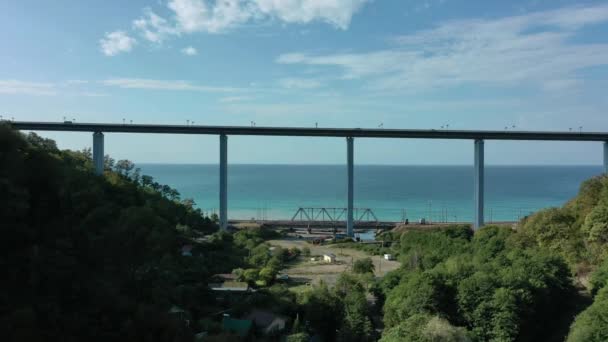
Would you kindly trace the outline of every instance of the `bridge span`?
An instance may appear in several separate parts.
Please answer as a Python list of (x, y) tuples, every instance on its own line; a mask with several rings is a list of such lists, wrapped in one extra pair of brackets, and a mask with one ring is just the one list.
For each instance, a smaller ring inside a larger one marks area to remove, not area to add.
[(341, 128), (273, 127), (180, 125), (123, 124), (105, 123), (41, 122), (6, 122), (15, 129), (36, 131), (93, 132), (93, 157), (96, 173), (102, 174), (104, 170), (104, 133), (148, 133), (218, 135), (220, 140), (220, 190), (219, 207), (220, 228), (225, 229), (228, 223), (227, 155), (228, 151), (228, 136), (233, 135), (266, 136), (334, 137), (346, 138), (346, 156), (347, 170), (346, 174), (347, 194), (347, 208), (346, 223), (348, 236), (354, 236), (354, 218), (353, 213), (354, 191), (354, 138), (398, 138), (421, 139), (461, 139), (474, 141), (474, 179), (473, 188), (474, 204), (473, 227), (477, 229), (484, 225), (484, 140), (569, 141), (603, 142), (603, 158), (604, 172), (608, 173), (608, 132), (554, 131), (506, 131), (484, 130), (386, 129)]

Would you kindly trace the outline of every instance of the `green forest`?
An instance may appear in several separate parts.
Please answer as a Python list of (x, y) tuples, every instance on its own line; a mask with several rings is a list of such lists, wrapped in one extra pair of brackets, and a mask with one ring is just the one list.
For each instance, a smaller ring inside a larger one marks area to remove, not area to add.
[[(583, 183), (577, 196), (560, 208), (545, 209), (521, 220), (516, 227), (487, 226), (474, 233), (469, 226), (387, 232), (379, 238), (391, 245), (373, 249), (369, 253), (391, 252), (401, 263), (401, 267), (381, 278), (374, 277), (374, 264), (368, 259), (357, 261), (349, 271), (342, 273), (333, 287), (322, 283), (296, 293), (277, 277), (285, 265), (302, 256), (308, 256), (309, 250), (273, 248), (266, 241), (277, 236), (277, 232), (261, 229), (218, 232), (217, 217), (205, 217), (191, 199), (182, 198), (177, 191), (140, 172), (132, 162), (106, 157), (104, 175), (94, 175), (90, 150), (75, 151), (59, 150), (54, 142), (32, 133), (25, 135), (0, 124), (0, 225), (2, 232), (0, 259), (5, 275), (0, 296), (0, 335), (4, 341), (339, 341), (559, 341), (578, 342), (608, 341), (608, 178), (600, 175)], [(253, 308), (268, 310), (286, 318), (286, 328), (268, 333), (254, 330), (243, 336), (221, 328), (226, 313), (233, 317), (243, 316)], [(219, 298), (208, 286), (215, 274), (233, 274), (237, 281), (248, 284), (254, 291)]]

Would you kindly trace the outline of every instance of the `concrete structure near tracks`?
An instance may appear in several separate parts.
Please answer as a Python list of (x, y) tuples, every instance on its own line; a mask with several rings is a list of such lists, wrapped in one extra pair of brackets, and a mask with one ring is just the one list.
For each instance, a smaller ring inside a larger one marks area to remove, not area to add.
[(398, 138), (421, 139), (457, 139), (474, 141), (474, 215), (473, 225), (476, 230), (484, 225), (484, 140), (569, 141), (594, 141), (603, 143), (603, 158), (604, 172), (608, 173), (608, 132), (591, 132), (521, 131), (457, 130), (385, 129), (336, 128), (272, 127), (176, 125), (120, 124), (56, 122), (8, 122), (13, 128), (21, 130), (40, 131), (93, 132), (93, 157), (97, 174), (103, 173), (104, 157), (103, 147), (104, 141), (103, 133), (144, 133), (218, 135), (220, 140), (220, 215), (220, 227), (226, 229), (228, 221), (228, 191), (227, 187), (228, 167), (227, 159), (228, 147), (228, 136), (233, 135), (264, 136), (334, 137), (346, 138), (347, 148), (346, 154), (347, 170), (346, 174), (347, 194), (347, 234), (352, 237), (354, 233), (353, 207), (354, 197), (354, 138)]

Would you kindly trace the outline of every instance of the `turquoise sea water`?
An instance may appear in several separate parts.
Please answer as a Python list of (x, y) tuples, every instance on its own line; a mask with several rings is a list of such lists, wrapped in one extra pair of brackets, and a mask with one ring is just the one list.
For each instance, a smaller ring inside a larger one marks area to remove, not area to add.
[[(471, 166), (386, 166), (360, 165), (355, 167), (355, 207), (371, 208), (380, 220), (401, 220), (405, 216), (411, 220), (430, 217), (434, 221), (471, 221), (473, 209), (473, 170)], [(290, 219), (299, 207), (346, 207), (346, 167), (342, 165), (244, 165), (229, 165), (228, 183), (229, 219)], [(511, 221), (542, 208), (562, 205), (576, 194), (582, 181), (602, 172), (601, 166), (486, 166), (485, 221)], [(153, 176), (158, 182), (175, 187), (184, 198), (193, 198), (198, 206), (206, 212), (217, 212), (219, 183), (218, 165), (139, 164), (143, 173)]]

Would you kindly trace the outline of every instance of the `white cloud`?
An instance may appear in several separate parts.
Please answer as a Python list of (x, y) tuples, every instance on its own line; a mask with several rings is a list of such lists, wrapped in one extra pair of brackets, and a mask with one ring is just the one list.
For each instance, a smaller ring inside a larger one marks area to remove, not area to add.
[(234, 92), (239, 90), (239, 88), (203, 86), (194, 84), (188, 81), (182, 80), (161, 80), (134, 78), (115, 78), (102, 81), (101, 83), (107, 86), (112, 86), (127, 89), (142, 89), (161, 90), (184, 91), (215, 92)]
[(201, 0), (169, 0), (168, 7), (175, 13), (176, 19), (181, 29), (186, 32), (191, 32), (200, 31), (202, 28), (202, 23), (206, 21), (209, 11), (206, 3)]
[(104, 37), (99, 41), (101, 50), (106, 56), (114, 56), (122, 52), (128, 52), (132, 49), (136, 42), (136, 40), (128, 35), (123, 31), (113, 31), (115, 32), (106, 33)]
[(347, 29), (354, 14), (363, 7), (368, 0), (253, 0), (260, 12), (266, 15), (277, 18), (288, 23), (307, 23), (318, 20), (328, 23), (340, 29)]
[(31, 95), (55, 95), (56, 93), (55, 85), (51, 83), (47, 83), (31, 82), (15, 80), (0, 80), (0, 94), (10, 94), (14, 95), (18, 94)]
[(174, 27), (165, 19), (152, 12), (149, 8), (144, 8), (144, 15), (140, 18), (133, 21), (133, 28), (137, 31), (147, 40), (154, 43), (161, 43), (170, 36), (179, 34), (179, 31)]
[(287, 23), (307, 23), (318, 20), (325, 22), (342, 29), (347, 29), (353, 16), (368, 0), (218, 0), (214, 1), (200, 0), (170, 0), (168, 6), (174, 13), (179, 28), (184, 32), (201, 32), (218, 33), (234, 27), (249, 21), (275, 18)]
[(218, 0), (213, 3), (205, 0), (170, 0), (168, 6), (174, 13), (179, 29), (185, 33), (202, 32), (217, 33), (247, 21), (255, 15), (256, 10), (252, 1), (230, 0)]
[(285, 78), (279, 80), (279, 84), (284, 88), (291, 89), (313, 89), (321, 87), (322, 85), (320, 81), (314, 79), (292, 78)]
[(186, 55), (188, 56), (192, 56), (197, 55), (198, 52), (197, 49), (191, 46), (189, 46), (187, 47), (182, 49), (181, 52)]
[[(362, 8), (364, 4), (372, 0), (168, 0), (167, 6), (172, 13), (172, 17), (168, 19), (162, 17), (153, 12), (150, 8), (144, 8), (142, 17), (134, 20), (132, 24), (133, 30), (139, 33), (144, 39), (153, 43), (159, 44), (170, 37), (186, 33), (204, 32), (209, 33), (221, 33), (249, 22), (257, 22), (265, 20), (276, 19), (286, 23), (296, 23), (303, 24), (315, 21), (322, 21), (344, 30), (348, 28), (354, 14)], [(126, 52), (131, 50), (136, 42), (123, 31), (108, 32), (100, 42), (102, 52), (110, 57), (122, 52)]]
[(381, 50), (359, 53), (316, 55), (301, 53), (290, 53), (279, 56), (276, 61), (285, 64), (296, 64), (338, 69), (338, 78), (363, 78), (373, 87), (380, 89), (416, 90), (459, 85), (464, 83), (513, 85), (528, 84), (537, 85), (546, 89), (561, 89), (575, 85), (576, 72), (584, 68), (608, 64), (608, 43), (573, 43), (571, 39), (583, 26), (608, 22), (608, 4), (591, 7), (573, 7), (489, 20), (463, 20), (446, 22), (433, 29), (395, 38), (393, 47)]

